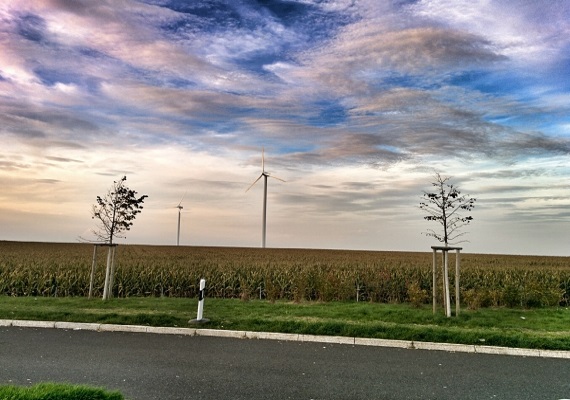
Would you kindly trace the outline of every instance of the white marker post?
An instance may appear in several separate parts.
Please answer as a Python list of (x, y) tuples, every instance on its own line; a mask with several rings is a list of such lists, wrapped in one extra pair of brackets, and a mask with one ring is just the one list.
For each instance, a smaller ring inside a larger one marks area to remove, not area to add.
[(201, 279), (200, 281), (199, 292), (199, 300), (198, 305), (197, 318), (188, 322), (193, 323), (204, 323), (209, 322), (209, 320), (203, 317), (204, 300), (205, 296), (205, 283), (206, 283), (205, 279)]
[(204, 299), (205, 279), (201, 279), (200, 281), (199, 294), (199, 299), (197, 316), (197, 320), (199, 321), (203, 319), (203, 313)]

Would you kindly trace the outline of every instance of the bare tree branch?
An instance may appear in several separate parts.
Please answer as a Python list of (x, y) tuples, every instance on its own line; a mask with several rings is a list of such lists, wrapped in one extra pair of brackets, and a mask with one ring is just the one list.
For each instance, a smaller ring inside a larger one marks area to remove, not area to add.
[(457, 232), (462, 228), (469, 224), (473, 219), (471, 215), (463, 216), (462, 211), (468, 212), (472, 211), (475, 206), (476, 199), (466, 195), (461, 195), (461, 193), (454, 185), (449, 183), (450, 177), (442, 177), (439, 173), (435, 173), (434, 180), (431, 184), (435, 188), (433, 192), (423, 192), (419, 207), (428, 214), (424, 219), (437, 222), (443, 227), (443, 232), (438, 233), (431, 229), (424, 233), (447, 245), (452, 244), (454, 240), (465, 235), (465, 232)]
[(113, 238), (124, 238), (123, 232), (130, 230), (134, 220), (138, 214), (142, 211), (144, 199), (148, 197), (147, 195), (136, 197), (137, 192), (128, 188), (125, 184), (126, 175), (118, 181), (115, 181), (104, 197), (97, 196), (96, 203), (92, 208), (92, 218), (97, 220), (99, 224), (99, 229), (92, 231), (97, 239), (109, 244), (113, 244)]

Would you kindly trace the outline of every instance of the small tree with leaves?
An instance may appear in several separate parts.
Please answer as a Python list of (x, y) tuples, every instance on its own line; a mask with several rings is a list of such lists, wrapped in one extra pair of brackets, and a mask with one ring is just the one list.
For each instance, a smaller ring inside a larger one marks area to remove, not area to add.
[(458, 188), (449, 182), (451, 177), (443, 177), (437, 172), (434, 177), (434, 181), (431, 183), (434, 188), (432, 192), (424, 192), (419, 207), (428, 214), (424, 219), (438, 222), (441, 226), (441, 230), (437, 232), (430, 228), (425, 234), (434, 238), (446, 245), (459, 243), (454, 241), (466, 234), (460, 230), (470, 223), (474, 218), (470, 215), (465, 215), (473, 210), (476, 199), (466, 195), (462, 195)]
[(92, 212), (92, 218), (98, 220), (99, 224), (99, 230), (92, 230), (97, 239), (109, 246), (109, 250), (107, 260), (107, 266), (103, 298), (107, 300), (110, 296), (114, 273), (114, 262), (116, 245), (112, 242), (116, 238), (125, 238), (123, 232), (129, 231), (136, 217), (143, 209), (142, 205), (147, 195), (137, 197), (137, 192), (127, 187), (125, 183), (127, 178), (125, 176), (119, 180), (115, 181), (104, 197), (97, 196), (97, 204), (93, 205)]

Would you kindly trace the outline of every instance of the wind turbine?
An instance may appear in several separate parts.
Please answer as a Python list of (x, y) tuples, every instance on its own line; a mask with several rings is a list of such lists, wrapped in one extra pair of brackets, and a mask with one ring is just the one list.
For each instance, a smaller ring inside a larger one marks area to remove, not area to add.
[(264, 148), (262, 148), (262, 171), (260, 175), (248, 188), (246, 192), (250, 190), (263, 176), (264, 180), (264, 189), (263, 206), (262, 229), (262, 248), (266, 248), (266, 225), (267, 203), (267, 178), (271, 177), (280, 181), (285, 182), (283, 179), (276, 177), (265, 171), (264, 164)]
[(176, 207), (177, 209), (178, 207), (178, 216), (177, 235), (177, 244), (175, 245), (179, 246), (180, 232), (181, 216), (181, 212), (183, 208), (183, 207), (181, 204), (184, 199), (185, 195), (186, 197), (186, 192)]

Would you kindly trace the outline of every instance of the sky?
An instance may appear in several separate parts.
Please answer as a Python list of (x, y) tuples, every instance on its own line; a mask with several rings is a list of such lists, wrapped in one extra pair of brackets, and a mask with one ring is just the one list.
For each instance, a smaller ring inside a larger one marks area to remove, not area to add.
[(12, 0), (0, 4), (0, 240), (72, 242), (93, 237), (92, 204), (124, 175), (130, 188), (148, 196), (131, 229), (119, 243), (176, 245), (178, 205), (182, 200), (180, 245), (260, 247), (264, 180), (246, 191), (262, 171), (262, 150), (265, 156), (265, 170), (286, 182), (268, 178), (267, 247), (407, 251), (427, 251), (438, 242), (424, 233), (439, 226), (425, 219), (419, 205), (423, 191), (430, 191), (434, 173), (449, 177), (461, 192), (477, 199), (472, 222), (465, 230), (464, 252), (570, 256), (570, 2), (562, 0), (453, 0), (298, 0), (294, 1), (264, 0)]

